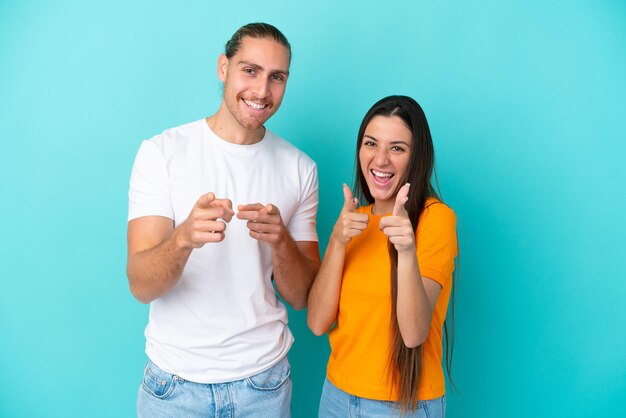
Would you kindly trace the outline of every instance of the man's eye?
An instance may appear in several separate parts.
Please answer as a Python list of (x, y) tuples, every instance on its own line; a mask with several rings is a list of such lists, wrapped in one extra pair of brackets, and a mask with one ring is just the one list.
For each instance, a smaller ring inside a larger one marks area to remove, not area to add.
[(254, 74), (254, 70), (250, 68), (244, 68), (244, 70), (243, 71), (248, 74)]
[(284, 81), (284, 78), (280, 75), (273, 75), (272, 78), (275, 81)]

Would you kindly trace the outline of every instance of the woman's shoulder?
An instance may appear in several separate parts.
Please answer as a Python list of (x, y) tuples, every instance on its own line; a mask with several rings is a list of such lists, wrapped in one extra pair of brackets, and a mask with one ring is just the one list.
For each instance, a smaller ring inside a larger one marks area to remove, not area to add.
[(435, 197), (428, 197), (425, 203), (423, 211), (421, 216), (422, 220), (428, 219), (429, 221), (440, 220), (443, 222), (449, 221), (456, 222), (456, 217), (455, 213), (452, 208)]

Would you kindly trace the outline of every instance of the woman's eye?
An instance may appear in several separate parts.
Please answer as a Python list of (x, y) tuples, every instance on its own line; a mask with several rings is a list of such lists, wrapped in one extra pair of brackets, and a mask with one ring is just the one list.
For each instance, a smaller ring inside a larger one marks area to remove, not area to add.
[(375, 146), (375, 143), (372, 141), (367, 140), (363, 142), (363, 145), (367, 147), (371, 147)]
[(405, 151), (403, 147), (397, 146), (393, 146), (392, 149), (392, 151), (397, 152), (403, 152)]

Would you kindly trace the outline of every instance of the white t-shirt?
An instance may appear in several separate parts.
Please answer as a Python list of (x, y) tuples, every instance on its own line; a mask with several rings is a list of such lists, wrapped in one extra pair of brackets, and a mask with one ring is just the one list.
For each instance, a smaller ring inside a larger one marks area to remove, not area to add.
[[(160, 368), (188, 380), (203, 383), (218, 383), (242, 379), (270, 368), (286, 355), (293, 341), (293, 337), (287, 325), (287, 309), (277, 297), (271, 279), (272, 270), (271, 247), (250, 237), (246, 222), (233, 217), (226, 229), (223, 242), (205, 244), (202, 248), (193, 250), (177, 286), (150, 304), (149, 322), (145, 330), (147, 355)], [(142, 143), (135, 160), (130, 182), (128, 219), (156, 215), (173, 219), (176, 226), (184, 222), (199, 197), (213, 191), (217, 198), (231, 198), (235, 212), (238, 205), (252, 203), (275, 204), (295, 241), (317, 241), (315, 222), (318, 200), (318, 185), (316, 164), (301, 151), (268, 130), (261, 141), (252, 145), (237, 145), (225, 141), (214, 134), (203, 119), (164, 132)]]

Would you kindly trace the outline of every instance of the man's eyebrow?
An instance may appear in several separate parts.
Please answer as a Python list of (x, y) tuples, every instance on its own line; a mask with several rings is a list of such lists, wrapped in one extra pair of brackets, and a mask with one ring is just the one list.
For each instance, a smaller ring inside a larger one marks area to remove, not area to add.
[[(261, 66), (257, 64), (248, 61), (242, 60), (241, 60), (237, 62), (237, 65), (242, 66), (248, 66), (256, 70), (263, 70), (265, 69)], [(271, 72), (274, 74), (283, 74), (287, 76), (289, 75), (289, 71), (287, 70), (275, 70)]]
[(263, 69), (263, 67), (257, 64), (247, 61), (245, 61), (242, 60), (237, 62), (238, 66), (239, 65), (249, 66), (255, 69)]

